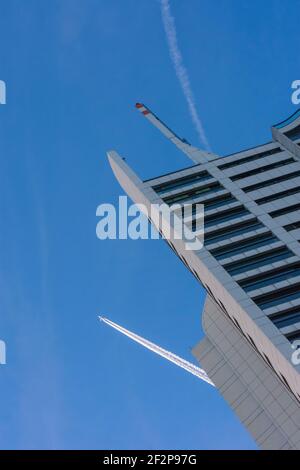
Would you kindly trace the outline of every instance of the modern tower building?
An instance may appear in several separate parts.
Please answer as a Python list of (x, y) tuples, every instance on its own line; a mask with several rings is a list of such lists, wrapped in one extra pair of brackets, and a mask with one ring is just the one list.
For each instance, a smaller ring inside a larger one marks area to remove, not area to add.
[[(206, 290), (207, 298), (202, 316), (202, 324), (206, 336), (195, 346), (193, 353), (225, 399), (262, 449), (300, 449), (300, 367), (295, 360), (296, 340), (300, 340), (300, 111), (285, 121), (272, 127), (272, 141), (251, 149), (223, 157), (197, 149), (176, 135), (144, 105), (136, 104), (142, 114), (193, 161), (192, 166), (145, 181), (140, 180), (116, 152), (109, 152), (109, 160), (114, 173), (121, 185), (134, 202), (143, 203), (147, 208), (154, 203), (203, 203), (205, 211), (205, 230), (204, 247), (197, 251), (186, 250), (184, 241), (175, 239), (167, 241), (173, 250)], [(192, 230), (194, 221), (188, 222)]]

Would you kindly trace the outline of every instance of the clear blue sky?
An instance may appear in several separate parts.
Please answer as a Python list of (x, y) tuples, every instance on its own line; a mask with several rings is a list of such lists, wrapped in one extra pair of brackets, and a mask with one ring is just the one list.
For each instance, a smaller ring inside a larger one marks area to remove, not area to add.
[[(1, 219), (0, 242), (0, 338), (7, 342), (7, 366), (0, 366), (0, 448), (122, 448), (175, 449), (256, 448), (251, 439), (218, 393), (194, 377), (157, 357), (97, 321), (99, 312), (192, 361), (190, 350), (202, 336), (200, 317), (204, 299), (203, 291), (163, 241), (101, 241), (96, 238), (96, 207), (103, 202), (115, 203), (122, 192), (107, 162), (106, 151), (113, 148), (119, 151), (143, 179), (190, 165), (189, 160), (171, 145), (134, 110), (134, 102), (142, 100), (180, 134), (195, 144), (198, 140), (170, 59), (157, 0), (0, 0), (0, 78), (7, 82), (7, 106), (0, 106), (0, 201)], [(292, 80), (299, 79), (299, 1), (259, 0), (171, 0), (172, 11), (175, 17), (179, 43), (190, 77), (199, 113), (214, 151), (222, 155), (270, 140), (270, 126), (296, 111), (290, 100)]]

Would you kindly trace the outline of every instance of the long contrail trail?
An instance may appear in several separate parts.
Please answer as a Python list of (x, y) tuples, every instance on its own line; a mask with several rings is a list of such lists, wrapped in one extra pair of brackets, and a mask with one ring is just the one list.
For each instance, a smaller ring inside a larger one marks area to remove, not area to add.
[(102, 321), (118, 331), (122, 333), (136, 342), (142, 345), (148, 349), (165, 358), (171, 362), (186, 370), (197, 377), (213, 386), (214, 386), (213, 382), (209, 378), (205, 372), (205, 371), (201, 369), (193, 364), (168, 351), (149, 341), (128, 330), (106, 318), (99, 315), (99, 320)]
[(183, 60), (181, 52), (178, 45), (176, 27), (174, 18), (171, 13), (169, 0), (161, 0), (161, 12), (169, 49), (171, 59), (174, 65), (175, 71), (183, 91), (183, 93), (186, 99), (191, 116), (193, 122), (200, 139), (205, 147), (206, 151), (211, 151), (209, 143), (207, 138), (200, 118), (197, 111), (194, 97), (187, 70), (183, 64)]

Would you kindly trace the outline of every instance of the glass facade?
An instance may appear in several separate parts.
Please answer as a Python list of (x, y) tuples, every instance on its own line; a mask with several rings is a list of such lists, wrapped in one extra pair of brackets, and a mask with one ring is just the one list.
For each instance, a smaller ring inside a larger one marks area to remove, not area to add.
[(241, 260), (224, 266), (224, 267), (231, 275), (235, 275), (263, 266), (291, 257), (293, 253), (285, 247), (278, 250), (274, 250), (252, 257)]
[(158, 185), (153, 187), (154, 191), (155, 191), (159, 194), (162, 194), (167, 192), (173, 190), (193, 184), (207, 180), (211, 179), (213, 177), (206, 172), (200, 172), (193, 175), (191, 175), (175, 180)]
[(234, 246), (230, 245), (229, 247), (227, 246), (211, 251), (211, 253), (218, 260), (237, 255), (260, 247), (266, 245), (268, 245), (277, 241), (278, 241), (277, 237), (268, 234), (259, 238), (260, 237), (256, 237), (250, 240), (243, 241), (237, 242)]

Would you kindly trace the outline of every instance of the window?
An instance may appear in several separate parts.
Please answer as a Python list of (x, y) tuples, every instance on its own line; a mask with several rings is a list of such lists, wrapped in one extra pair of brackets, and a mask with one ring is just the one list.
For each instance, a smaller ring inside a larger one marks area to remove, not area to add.
[(210, 179), (213, 177), (210, 175), (205, 171), (206, 172), (201, 172), (194, 174), (181, 178), (171, 181), (166, 182), (153, 187), (153, 190), (157, 192), (159, 194), (192, 184)]
[(236, 160), (223, 164), (219, 166), (219, 169), (223, 169), (222, 170), (234, 167), (252, 161), (281, 152), (281, 148), (276, 148), (260, 153), (259, 153), (242, 158), (237, 158)]
[(291, 251), (284, 247), (276, 250), (272, 250), (255, 256), (251, 256), (250, 258), (245, 258), (242, 260), (237, 261), (224, 266), (224, 267), (231, 275), (235, 275), (266, 265), (285, 259), (294, 255)]
[(284, 266), (275, 270), (274, 269), (268, 273), (263, 273), (239, 282), (239, 284), (246, 292), (257, 289), (279, 282), (283, 280), (289, 279), (300, 275), (300, 263)]
[(300, 221), (295, 221), (297, 222), (294, 222), (283, 227), (285, 230), (290, 231), (300, 228)]
[(296, 161), (292, 158), (290, 158), (285, 160), (266, 165), (262, 167), (256, 168), (252, 170), (249, 170), (245, 172), (230, 177), (232, 181), (234, 181), (242, 179), (248, 177), (274, 169), (283, 166)]
[(233, 256), (237, 254), (242, 254), (247, 251), (258, 248), (267, 244), (270, 244), (278, 241), (277, 237), (273, 236), (269, 233), (263, 235), (260, 237), (251, 238), (250, 240), (243, 240), (239, 242), (232, 244), (228, 246), (218, 248), (210, 252), (218, 260)]
[(258, 205), (261, 205), (279, 199), (292, 195), (296, 194), (300, 192), (300, 187), (295, 187), (290, 189), (269, 195), (270, 196), (263, 197), (255, 201)]
[(298, 340), (300, 340), (300, 331), (296, 331), (296, 332), (286, 335), (286, 338), (291, 342)]
[(205, 218), (205, 227), (207, 228), (212, 226), (218, 224), (249, 214), (249, 211), (242, 206), (236, 208), (227, 210), (222, 212), (210, 215)]
[(218, 182), (216, 182), (198, 189), (193, 189), (189, 191), (173, 196), (168, 197), (163, 199), (166, 204), (172, 204), (176, 202), (183, 202), (196, 197), (203, 194), (205, 196), (208, 194), (219, 191), (223, 189)]
[(287, 174), (282, 175), (282, 176), (270, 179), (242, 188), (244, 192), (248, 192), (265, 187), (271, 186), (272, 185), (278, 183), (295, 178), (295, 177), (300, 176), (300, 171), (294, 171), (294, 172)]
[(296, 140), (300, 138), (300, 126), (297, 126), (297, 127), (285, 133), (286, 136), (292, 140)]
[(294, 284), (296, 285), (289, 286), (281, 289), (277, 289), (277, 290), (270, 293), (259, 296), (253, 299), (256, 304), (262, 309), (264, 310), (292, 300), (300, 298), (300, 284)]
[(292, 205), (287, 205), (287, 206), (277, 210), (270, 212), (269, 215), (273, 218), (279, 217), (279, 216), (293, 212), (299, 209), (300, 209), (300, 203)]
[[(204, 206), (205, 210), (209, 210), (220, 207), (224, 205), (230, 204), (231, 202), (235, 202), (236, 200), (231, 194), (228, 194), (220, 196), (219, 197), (204, 201)], [(193, 212), (194, 214), (195, 210), (195, 208)]]
[(258, 222), (256, 218), (251, 220), (245, 221), (233, 225), (205, 234), (205, 245), (207, 245), (236, 236), (246, 233), (250, 231), (256, 230), (263, 227), (262, 223)]
[(269, 319), (279, 328), (281, 328), (292, 325), (296, 323), (300, 322), (300, 307), (296, 307), (287, 310), (278, 314), (274, 315)]

